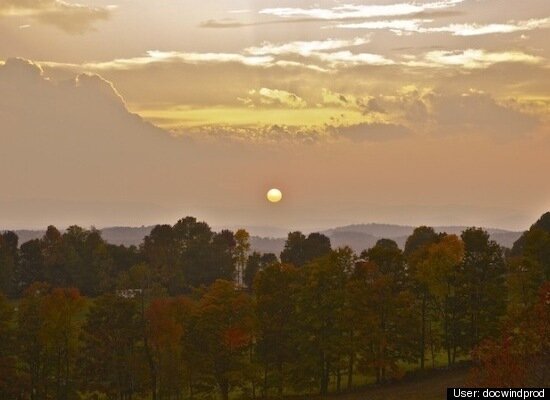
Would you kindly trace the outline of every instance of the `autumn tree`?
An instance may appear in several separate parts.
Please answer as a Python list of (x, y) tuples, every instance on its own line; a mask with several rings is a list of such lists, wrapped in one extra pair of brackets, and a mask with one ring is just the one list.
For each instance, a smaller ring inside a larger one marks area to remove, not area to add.
[(73, 397), (77, 390), (77, 385), (74, 372), (78, 345), (78, 334), (79, 330), (78, 317), (84, 306), (84, 300), (77, 289), (71, 288), (64, 289), (56, 288), (42, 298), (41, 311), (43, 324), (41, 328), (41, 334), (47, 348), (47, 363), (53, 367), (51, 373), (51, 380), (56, 399), (67, 400)]
[(0, 294), (0, 384), (0, 399), (4, 400), (8, 400), (16, 398), (21, 394), (21, 383), (17, 374), (17, 365), (16, 338), (14, 326), (14, 308), (7, 300), (4, 296)]
[(152, 300), (146, 311), (146, 332), (149, 349), (149, 356), (153, 371), (151, 378), (151, 386), (152, 398), (180, 398), (190, 383), (189, 369), (194, 367), (189, 363), (191, 358), (184, 343), (191, 327), (191, 320), (194, 309), (194, 304), (190, 299), (179, 297), (177, 298), (163, 298)]
[(485, 387), (547, 387), (550, 383), (550, 372), (547, 368), (550, 364), (550, 285), (547, 281), (540, 289), (535, 303), (525, 309), (524, 314), (519, 317), (515, 315), (506, 321), (498, 337), (483, 339), (473, 352), (474, 367), (471, 372), (470, 380), (473, 385)]
[(228, 281), (218, 280), (211, 285), (204, 293), (198, 305), (198, 319), (196, 328), (199, 333), (200, 344), (203, 354), (204, 363), (208, 366), (207, 370), (215, 383), (223, 400), (228, 400), (230, 389), (242, 386), (245, 379), (247, 367), (249, 360), (247, 349), (252, 343), (254, 320), (251, 299), (245, 292), (236, 290), (234, 284)]

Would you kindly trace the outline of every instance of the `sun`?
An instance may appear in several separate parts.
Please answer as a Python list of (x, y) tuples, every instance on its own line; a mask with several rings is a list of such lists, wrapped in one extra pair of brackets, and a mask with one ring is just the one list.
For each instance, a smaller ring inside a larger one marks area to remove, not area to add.
[(268, 201), (273, 202), (271, 203), (276, 203), (282, 200), (282, 193), (279, 189), (273, 188), (267, 192), (267, 197)]

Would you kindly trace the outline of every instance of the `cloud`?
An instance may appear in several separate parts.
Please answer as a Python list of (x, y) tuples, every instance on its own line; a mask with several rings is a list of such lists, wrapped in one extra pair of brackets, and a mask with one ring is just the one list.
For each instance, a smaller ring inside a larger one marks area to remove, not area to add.
[(280, 44), (274, 44), (267, 42), (258, 47), (248, 47), (245, 52), (256, 56), (265, 55), (283, 56), (286, 55), (298, 55), (302, 57), (311, 58), (327, 64), (331, 69), (340, 66), (373, 65), (389, 65), (395, 62), (379, 54), (363, 53), (354, 53), (348, 50), (332, 52), (327, 51), (334, 50), (350, 47), (360, 46), (369, 43), (369, 39), (363, 38), (356, 38), (351, 40), (343, 40), (329, 39), (321, 41), (297, 41)]
[(80, 34), (92, 29), (94, 23), (99, 21), (108, 19), (113, 7), (92, 7), (79, 4), (71, 3), (61, 0), (0, 0), (0, 17), (8, 17), (27, 16), (45, 24), (51, 25), (68, 33), (73, 34)]
[(402, 88), (399, 92), (370, 96), (359, 97), (351, 94), (337, 93), (323, 88), (322, 92), (325, 104), (335, 105), (345, 109), (360, 109), (369, 121), (356, 124), (346, 124), (344, 120), (332, 130), (354, 140), (382, 140), (397, 139), (413, 132), (433, 136), (466, 136), (489, 137), (496, 139), (506, 139), (523, 136), (532, 132), (541, 124), (540, 113), (506, 102), (499, 102), (489, 94), (472, 90), (460, 93), (453, 93), (438, 89), (420, 89), (412, 86)]
[[(82, 179), (97, 182), (107, 178), (109, 174), (115, 174), (123, 180), (123, 175), (132, 171), (142, 171), (146, 177), (152, 175), (144, 169), (153, 167), (154, 152), (164, 151), (168, 160), (175, 156), (168, 143), (174, 140), (165, 132), (155, 127), (128, 111), (124, 102), (111, 83), (96, 75), (81, 74), (69, 80), (54, 81), (45, 77), (41, 68), (33, 62), (21, 59), (9, 59), (0, 68), (0, 91), (3, 95), (0, 100), (0, 164), (6, 171), (5, 177), (15, 192), (29, 183), (43, 188), (53, 181), (60, 183), (57, 189), (66, 191), (73, 181)], [(21, 157), (25, 158), (23, 170), (12, 167), (23, 163)], [(65, 180), (64, 188), (61, 184)]]
[(265, 87), (258, 90), (252, 90), (248, 92), (250, 97), (243, 99), (243, 104), (250, 106), (257, 105), (266, 106), (272, 106), (294, 108), (304, 108), (307, 106), (307, 102), (295, 94), (284, 90), (273, 89), (265, 88)]
[(264, 55), (268, 54), (273, 55), (297, 54), (306, 57), (319, 52), (324, 51), (338, 49), (363, 45), (369, 43), (369, 39), (365, 38), (355, 38), (351, 40), (332, 39), (328, 39), (319, 41), (296, 41), (280, 44), (275, 44), (268, 42), (264, 42), (261, 46), (245, 48), (244, 52), (254, 55)]
[(438, 27), (430, 27), (425, 25), (433, 22), (433, 19), (404, 19), (386, 20), (370, 21), (355, 23), (348, 23), (338, 24), (330, 27), (346, 29), (385, 30), (389, 30), (397, 34), (412, 33), (450, 33), (454, 36), (476, 36), (492, 34), (500, 34), (517, 32), (530, 31), (537, 29), (550, 28), (550, 18), (543, 18), (541, 19), (532, 19), (520, 21), (509, 21), (506, 23), (501, 23), (479, 24), (475, 23), (459, 24), (454, 24)]
[(432, 21), (433, 20), (421, 19), (399, 19), (397, 20), (387, 20), (371, 21), (355, 23), (340, 24), (333, 26), (337, 28), (352, 29), (382, 30), (389, 30), (396, 33), (407, 32), (422, 32), (421, 24)]
[(503, 139), (520, 136), (530, 133), (540, 124), (537, 117), (519, 111), (499, 103), (488, 94), (476, 92), (470, 92), (458, 95), (435, 93), (429, 97), (430, 117), (434, 123), (434, 128), (438, 134), (475, 135), (483, 134)]
[(312, 55), (327, 63), (332, 67), (347, 67), (361, 65), (365, 65), (382, 66), (396, 64), (393, 60), (389, 59), (382, 55), (369, 53), (353, 53), (349, 51), (338, 51), (340, 52), (326, 53), (317, 53)]
[[(351, 40), (332, 40), (308, 42), (291, 42), (284, 44), (276, 44), (266, 43), (258, 47), (249, 47), (241, 53), (190, 53), (186, 52), (150, 50), (143, 56), (99, 62), (91, 62), (80, 64), (71, 64), (51, 62), (45, 62), (41, 64), (54, 68), (68, 68), (98, 71), (117, 70), (122, 71), (143, 68), (147, 66), (166, 64), (199, 64), (203, 65), (214, 64), (239, 64), (251, 67), (271, 68), (276, 67), (292, 69), (302, 68), (319, 72), (328, 72), (332, 68), (362, 65), (392, 65), (393, 61), (379, 54), (365, 53), (354, 53), (348, 50), (333, 52), (314, 51), (318, 49), (324, 50), (337, 49), (343, 47), (357, 46), (367, 43), (367, 39), (357, 39)], [(299, 56), (309, 61), (297, 60), (291, 58), (285, 59), (284, 56)]]
[(420, 31), (431, 32), (447, 32), (451, 33), (455, 36), (474, 36), (491, 34), (519, 32), (535, 30), (535, 29), (550, 28), (550, 18), (543, 18), (541, 19), (532, 19), (521, 21), (510, 21), (506, 23), (478, 24), (452, 24), (444, 27), (428, 28)]
[(405, 65), (421, 67), (458, 67), (468, 69), (480, 69), (487, 68), (495, 64), (504, 63), (538, 64), (543, 62), (543, 58), (516, 51), (494, 52), (490, 52), (480, 49), (466, 49), (468, 50), (446, 51), (432, 51), (424, 54), (421, 60), (413, 60), (405, 62)]
[(177, 63), (198, 64), (236, 63), (251, 66), (273, 66), (275, 59), (269, 55), (264, 56), (244, 55), (236, 53), (199, 53), (150, 50), (144, 56), (116, 59), (103, 62), (91, 62), (80, 64), (65, 64), (50, 62), (43, 64), (54, 67), (59, 66), (64, 66), (89, 70), (126, 70), (144, 67), (149, 65)]
[(365, 18), (412, 15), (431, 10), (437, 10), (454, 7), (464, 2), (464, 0), (443, 0), (421, 4), (413, 2), (383, 5), (352, 5), (350, 4), (338, 6), (331, 8), (296, 8), (292, 7), (272, 8), (267, 8), (260, 10), (259, 14), (270, 15), (285, 18), (304, 17), (313, 18), (321, 20), (338, 20), (354, 18)]

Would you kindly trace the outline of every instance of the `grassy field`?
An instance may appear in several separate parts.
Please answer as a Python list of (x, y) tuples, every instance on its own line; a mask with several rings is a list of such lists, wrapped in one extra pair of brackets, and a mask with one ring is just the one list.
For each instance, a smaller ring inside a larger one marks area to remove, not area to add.
[(402, 381), (385, 385), (376, 386), (360, 389), (352, 393), (323, 397), (317, 396), (295, 397), (291, 400), (321, 399), (334, 400), (442, 400), (446, 398), (446, 389), (449, 387), (457, 387), (464, 386), (468, 376), (468, 367), (455, 368), (457, 369), (447, 370), (443, 369), (428, 372), (422, 376), (417, 374), (404, 378)]

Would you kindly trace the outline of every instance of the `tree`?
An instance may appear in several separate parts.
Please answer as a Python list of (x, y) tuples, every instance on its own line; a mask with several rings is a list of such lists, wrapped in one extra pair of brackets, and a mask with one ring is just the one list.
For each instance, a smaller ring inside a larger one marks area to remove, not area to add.
[(154, 272), (154, 274), (160, 277), (163, 285), (167, 288), (170, 294), (177, 294), (184, 291), (187, 283), (183, 268), (182, 256), (179, 252), (178, 245), (178, 241), (174, 229), (169, 225), (157, 225), (152, 230), (149, 235), (145, 237), (141, 247), (142, 252), (145, 262)]
[(398, 291), (405, 286), (407, 278), (403, 254), (395, 241), (388, 239), (379, 239), (374, 247), (361, 253), (361, 258), (372, 262), (376, 264), (382, 274), (391, 276), (391, 282), (395, 286), (393, 290)]
[(21, 388), (22, 382), (19, 382), (16, 367), (17, 362), (16, 353), (16, 338), (13, 321), (14, 315), (14, 311), (13, 307), (4, 296), (0, 294), (0, 338), (2, 338), (0, 341), (0, 399), (5, 400), (16, 398), (21, 394)]
[(84, 306), (84, 301), (77, 289), (71, 288), (64, 289), (56, 288), (42, 299), (41, 311), (43, 324), (41, 328), (43, 337), (47, 348), (47, 363), (53, 367), (51, 379), (56, 399), (67, 400), (73, 397), (77, 390), (74, 373), (74, 368), (78, 342), (78, 334), (79, 328), (77, 318)]
[(215, 234), (212, 240), (209, 253), (211, 257), (206, 271), (205, 271), (203, 284), (208, 285), (220, 279), (222, 280), (233, 281), (235, 276), (235, 263), (236, 259), (235, 254), (237, 244), (233, 232), (227, 230), (223, 230), (220, 232)]
[(337, 252), (332, 252), (323, 258), (317, 258), (304, 266), (301, 271), (301, 277), (303, 284), (299, 286), (296, 295), (296, 320), (297, 324), (296, 349), (297, 369), (301, 371), (298, 384), (305, 384), (308, 380), (318, 384), (320, 394), (324, 396), (328, 393), (330, 374), (334, 372), (338, 374), (341, 362), (347, 354), (343, 351), (344, 331), (342, 324), (342, 315), (345, 304), (345, 291), (347, 276)]
[(247, 259), (246, 266), (244, 272), (244, 283), (247, 287), (251, 289), (256, 275), (259, 272), (270, 266), (278, 263), (277, 257), (272, 253), (268, 253), (262, 254), (257, 252), (253, 252)]
[[(355, 317), (360, 362), (359, 367), (365, 372), (373, 370), (378, 383), (384, 381), (390, 377), (399, 377), (404, 373), (399, 365), (402, 361), (409, 362), (415, 359), (418, 355), (415, 329), (417, 325), (415, 313), (413, 311), (414, 304), (412, 292), (404, 288), (400, 287), (399, 274), (394, 274), (395, 268), (386, 268), (392, 263), (399, 259), (395, 250), (389, 251), (393, 246), (386, 247), (386, 243), (381, 243), (379, 248), (372, 252), (372, 259), (359, 261), (348, 285), (352, 313)], [(383, 270), (374, 260), (387, 265)]]
[(131, 399), (134, 394), (142, 392), (147, 381), (145, 371), (146, 371), (138, 310), (138, 304), (135, 300), (111, 295), (104, 295), (97, 298), (90, 308), (85, 322), (82, 328), (81, 337), (82, 344), (79, 361), (82, 390), (97, 391), (107, 394), (108, 398)]
[(507, 271), (501, 247), (495, 242), (489, 239), (489, 234), (481, 229), (469, 228), (462, 233), (461, 237), (464, 244), (464, 258), (461, 266), (463, 281), (458, 295), (464, 297), (468, 321), (466, 323), (466, 328), (468, 332), (464, 345), (472, 349), (480, 340), (494, 335), (498, 332), (500, 320), (506, 310), (506, 299), (507, 295), (505, 281)]
[(182, 269), (185, 282), (187, 287), (196, 287), (210, 284), (217, 278), (215, 270), (218, 266), (212, 265), (212, 263), (218, 257), (212, 253), (212, 242), (215, 234), (205, 222), (198, 222), (195, 218), (187, 217), (178, 221), (174, 226), (174, 232), (177, 244), (178, 264)]
[(313, 260), (324, 256), (330, 253), (331, 249), (330, 239), (325, 235), (318, 233), (312, 233), (307, 237), (300, 232), (290, 232), (288, 236), (284, 249), (281, 253), (281, 262), (285, 263), (289, 263), (294, 265), (300, 267)]
[(236, 290), (233, 283), (228, 281), (216, 280), (204, 293), (198, 305), (198, 318), (196, 328), (198, 330), (204, 361), (221, 395), (223, 400), (228, 400), (231, 387), (237, 387), (242, 384), (249, 359), (246, 352), (252, 342), (254, 321), (252, 303), (248, 295), (244, 292)]
[(187, 333), (190, 329), (190, 320), (195, 306), (193, 302), (185, 298), (165, 298), (153, 300), (146, 311), (146, 334), (150, 353), (149, 357), (153, 365), (153, 373), (151, 379), (152, 399), (163, 398), (181, 397), (186, 385), (190, 381), (188, 371), (190, 367), (188, 355), (185, 351), (184, 341)]
[(88, 296), (95, 296), (104, 291), (113, 289), (115, 280), (113, 278), (116, 271), (106, 243), (101, 237), (100, 232), (95, 229), (87, 230), (75, 225), (69, 227), (62, 237), (64, 266), (70, 278), (70, 283), (76, 286), (84, 294)]
[(550, 293), (550, 283), (546, 282), (539, 290), (537, 301), (526, 309), (522, 316), (514, 315), (506, 321), (498, 337), (485, 339), (475, 348), (473, 353), (474, 367), (471, 374), (471, 381), (475, 386), (490, 387), (547, 387), (550, 383), (550, 375), (548, 369), (550, 362), (550, 309), (549, 305)]
[(42, 249), (42, 245), (40, 239), (35, 239), (22, 244), (20, 248), (20, 253), (19, 264), (17, 269), (18, 291), (19, 295), (22, 293), (35, 282), (42, 282), (46, 281), (45, 261)]
[(0, 234), (0, 294), (3, 293), (10, 297), (14, 297), (17, 293), (16, 276), (16, 272), (18, 260), (18, 236), (13, 232), (9, 231)]
[(460, 277), (460, 267), (464, 254), (464, 243), (455, 235), (449, 235), (444, 237), (438, 242), (427, 247), (425, 258), (417, 266), (416, 280), (427, 287), (439, 315), (443, 321), (444, 341), (447, 351), (448, 365), (454, 363), (458, 343), (460, 311), (464, 307), (460, 303), (460, 298), (457, 293)]
[(19, 358), (22, 364), (22, 369), (23, 379), (27, 382), (25, 390), (31, 400), (36, 400), (46, 398), (48, 391), (48, 382), (47, 378), (51, 370), (51, 366), (47, 361), (47, 348), (45, 338), (43, 334), (43, 326), (45, 325), (44, 316), (41, 309), (43, 298), (50, 290), (49, 285), (36, 283), (30, 286), (25, 292), (25, 296), (20, 302), (17, 317), (17, 328), (18, 348)]
[[(431, 320), (429, 322), (429, 311), (430, 299), (428, 287), (421, 279), (418, 279), (418, 265), (422, 263), (427, 257), (429, 253), (428, 250), (429, 246), (436, 243), (446, 235), (444, 234), (437, 234), (433, 228), (424, 226), (415, 228), (412, 235), (408, 237), (405, 245), (404, 254), (407, 264), (409, 274), (412, 281), (413, 289), (419, 302), (421, 327), (420, 341), (420, 368), (424, 370), (426, 355), (425, 357), (427, 330), (428, 325), (430, 328), (431, 348), (434, 349), (433, 340)], [(434, 351), (432, 351), (432, 365), (434, 362)]]
[(245, 282), (244, 276), (247, 265), (248, 258), (250, 249), (250, 236), (248, 232), (243, 229), (239, 229), (235, 234), (236, 248), (235, 246), (236, 268), (237, 272), (236, 277), (236, 282), (238, 286), (244, 286)]
[(77, 341), (78, 326), (76, 317), (82, 309), (84, 303), (77, 289), (72, 288), (62, 289), (53, 289), (45, 284), (35, 283), (26, 290), (24, 299), (20, 302), (17, 323), (17, 333), (20, 359), (23, 367), (24, 378), (28, 381), (28, 389), (31, 399), (49, 398), (49, 393), (54, 394), (56, 399), (66, 400), (74, 396), (76, 389), (74, 377), (74, 369)]
[(267, 396), (270, 385), (268, 381), (272, 367), (276, 370), (273, 378), (278, 389), (278, 396), (282, 397), (285, 380), (285, 367), (294, 361), (296, 356), (293, 344), (296, 328), (295, 309), (294, 304), (297, 276), (297, 271), (293, 265), (274, 263), (259, 271), (254, 281), (254, 293), (256, 297), (256, 314), (258, 322), (258, 335), (257, 349), (259, 357), (264, 369), (264, 376), (263, 383), (264, 397)]
[(440, 239), (441, 235), (436, 233), (432, 227), (421, 226), (414, 229), (413, 233), (407, 238), (405, 245), (404, 251), (404, 255), (408, 260), (416, 252), (429, 245), (436, 242)]

